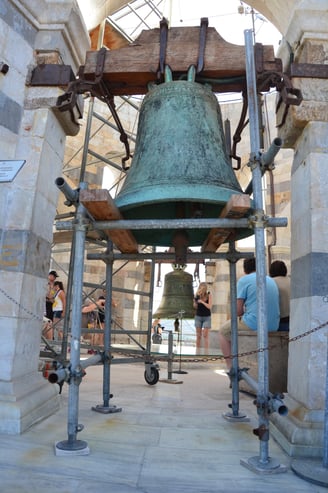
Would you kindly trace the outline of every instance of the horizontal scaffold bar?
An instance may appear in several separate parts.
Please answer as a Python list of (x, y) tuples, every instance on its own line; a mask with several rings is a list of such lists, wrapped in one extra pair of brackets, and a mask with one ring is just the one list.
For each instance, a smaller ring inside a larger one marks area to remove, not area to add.
[[(147, 219), (106, 221), (95, 221), (92, 223), (95, 228), (100, 230), (115, 229), (142, 230), (153, 229), (197, 229), (220, 228), (251, 228), (253, 217), (251, 216), (247, 218), (235, 219), (209, 218), (211, 219), (180, 219), (158, 220)], [(287, 218), (265, 218), (265, 227), (286, 227), (288, 223)], [(69, 221), (65, 221), (56, 223), (57, 230), (73, 229), (73, 223)]]

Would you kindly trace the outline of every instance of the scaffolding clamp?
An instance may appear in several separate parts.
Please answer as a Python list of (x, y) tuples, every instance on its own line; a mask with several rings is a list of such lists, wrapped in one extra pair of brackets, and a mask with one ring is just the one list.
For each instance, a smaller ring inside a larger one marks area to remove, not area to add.
[(258, 436), (259, 440), (264, 441), (269, 441), (269, 428), (262, 424), (257, 428), (253, 430), (254, 435), (257, 436)]
[[(283, 402), (283, 394), (273, 394), (269, 392), (267, 396), (258, 396), (253, 402), (257, 409), (259, 414), (266, 415), (270, 415), (276, 412), (281, 416), (286, 416), (288, 413), (288, 408)], [(258, 429), (254, 430), (254, 434), (258, 436), (260, 440), (266, 441), (270, 438), (265, 436), (268, 429), (266, 429), (263, 424), (261, 430), (261, 425)]]
[(252, 153), (251, 152), (249, 161), (247, 165), (253, 172), (259, 165), (261, 168), (261, 157), (260, 153)]
[(257, 228), (263, 228), (267, 227), (269, 216), (265, 215), (263, 210), (261, 209), (256, 209), (258, 210), (254, 210), (254, 212), (248, 219), (249, 223), (249, 227), (254, 229)]

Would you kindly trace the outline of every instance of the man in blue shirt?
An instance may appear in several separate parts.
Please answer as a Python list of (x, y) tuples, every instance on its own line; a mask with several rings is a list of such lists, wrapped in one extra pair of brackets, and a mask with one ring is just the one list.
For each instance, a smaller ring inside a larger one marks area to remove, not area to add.
[[(237, 284), (237, 303), (238, 331), (245, 330), (257, 330), (257, 301), (256, 278), (256, 258), (244, 259), (244, 268), (245, 276), (241, 277)], [(280, 318), (279, 303), (279, 292), (276, 284), (272, 278), (266, 275), (267, 305), (267, 327), (269, 332), (278, 330)], [(228, 368), (230, 370), (232, 365), (231, 354), (231, 320), (229, 320), (220, 328), (219, 335), (219, 343)]]

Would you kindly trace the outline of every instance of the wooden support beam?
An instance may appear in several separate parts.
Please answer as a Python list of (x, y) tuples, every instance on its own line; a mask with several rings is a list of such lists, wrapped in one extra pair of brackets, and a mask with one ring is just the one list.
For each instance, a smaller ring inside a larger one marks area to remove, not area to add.
[[(124, 219), (115, 204), (107, 189), (88, 189), (80, 191), (80, 201), (95, 220), (100, 221), (107, 221)], [(122, 253), (138, 253), (138, 245), (136, 240), (130, 230), (105, 230), (105, 233)]]
[[(160, 28), (143, 31), (133, 44), (119, 49), (110, 50), (106, 54), (102, 78), (111, 94), (116, 95), (123, 95), (144, 94), (148, 92), (148, 83), (157, 81), (160, 51)], [(246, 88), (245, 47), (226, 42), (214, 28), (208, 27), (206, 35), (206, 42), (204, 56), (204, 68), (199, 75), (203, 78), (210, 78), (213, 92), (239, 91)], [(191, 64), (197, 66), (198, 59), (200, 27), (174, 27), (169, 29), (165, 58), (165, 64), (171, 67), (174, 80), (186, 73)], [(257, 60), (262, 72), (271, 71), (282, 72), (282, 63), (280, 59), (275, 58), (273, 46), (262, 46), (258, 53)], [(86, 80), (91, 81), (96, 80), (98, 51), (88, 51), (82, 73), (79, 76)]]
[[(57, 245), (59, 244), (72, 243), (73, 239), (73, 231), (57, 231), (53, 233), (53, 244)], [(87, 241), (100, 240), (104, 239), (100, 232), (95, 231), (88, 231), (86, 235), (86, 236)]]
[[(219, 217), (222, 218), (231, 218), (236, 219), (244, 217), (250, 211), (251, 207), (251, 201), (249, 196), (241, 194), (232, 195), (222, 211)], [(201, 250), (203, 252), (215, 252), (223, 242), (227, 240), (230, 236), (237, 232), (235, 230), (220, 228), (213, 228), (210, 232), (207, 238), (203, 244)]]

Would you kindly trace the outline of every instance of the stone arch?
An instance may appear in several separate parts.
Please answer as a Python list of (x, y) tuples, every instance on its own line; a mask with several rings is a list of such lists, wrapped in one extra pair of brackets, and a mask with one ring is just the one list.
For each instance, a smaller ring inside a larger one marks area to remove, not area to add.
[[(292, 17), (295, 7), (299, 2), (296, 0), (277, 0), (273, 2), (266, 0), (248, 0), (246, 3), (261, 13), (271, 22), (276, 26), (279, 31), (283, 34), (285, 33)], [(83, 14), (88, 29), (92, 29), (99, 25), (106, 15), (108, 15), (127, 4), (128, 2), (121, 0), (109, 0), (99, 1), (97, 6), (95, 8), (93, 0), (78, 0), (79, 5)]]

